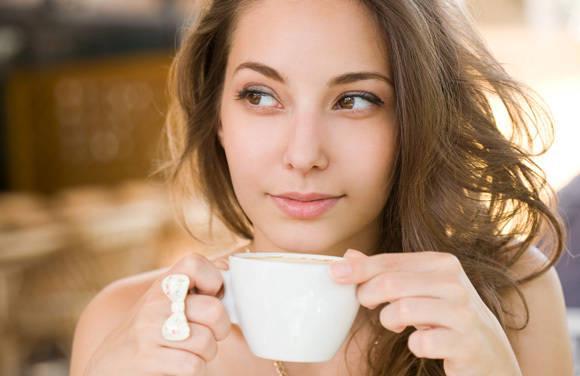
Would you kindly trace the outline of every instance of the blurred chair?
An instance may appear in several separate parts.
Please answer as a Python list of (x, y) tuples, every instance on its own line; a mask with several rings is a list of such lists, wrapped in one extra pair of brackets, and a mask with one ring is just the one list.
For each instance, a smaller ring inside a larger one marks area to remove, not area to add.
[(559, 275), (562, 285), (568, 311), (568, 317), (570, 333), (573, 338), (576, 362), (579, 373), (580, 371), (580, 174), (574, 178), (574, 179), (558, 192), (559, 200), (559, 209), (566, 225), (568, 238), (565, 251), (556, 265), (556, 269)]
[(0, 219), (3, 224), (0, 229), (0, 347), (0, 375), (20, 375), (41, 346), (53, 346), (64, 359), (68, 359), (75, 325), (81, 311), (91, 298), (107, 284), (114, 280), (158, 267), (159, 255), (164, 250), (157, 240), (165, 227), (173, 223), (162, 189), (143, 183), (130, 183), (114, 188), (88, 187), (65, 191), (50, 199), (29, 195), (7, 196), (0, 199)]
[(559, 200), (559, 208), (567, 229), (568, 236), (566, 249), (556, 266), (562, 283), (566, 300), (567, 306), (571, 307), (580, 308), (580, 175), (578, 175), (568, 184), (558, 192)]
[(22, 365), (23, 351), (21, 344), (21, 335), (17, 328), (16, 321), (19, 317), (17, 307), (23, 282), (22, 272), (28, 268), (40, 265), (46, 260), (66, 246), (66, 228), (57, 222), (45, 202), (38, 197), (32, 195), (20, 193), (13, 193), (0, 195), (0, 342), (0, 375), (20, 375)]

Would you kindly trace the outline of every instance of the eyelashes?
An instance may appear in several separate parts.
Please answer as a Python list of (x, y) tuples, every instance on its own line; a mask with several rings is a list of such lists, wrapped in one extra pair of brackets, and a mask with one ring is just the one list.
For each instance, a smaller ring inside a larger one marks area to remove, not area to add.
[[(371, 106), (379, 107), (384, 105), (383, 101), (375, 95), (366, 91), (355, 91), (351, 92), (348, 92), (339, 97), (333, 106), (333, 110), (337, 108), (337, 105), (351, 107), (345, 109), (354, 112), (365, 111), (369, 109), (354, 109), (353, 107), (358, 103), (362, 101), (367, 103)], [(262, 109), (276, 107), (275, 105), (279, 105), (279, 101), (271, 94), (261, 90), (249, 88), (245, 88), (239, 91), (238, 91), (235, 97), (236, 100), (243, 100), (249, 102), (250, 106)], [(270, 105), (260, 105), (263, 99), (266, 99), (270, 104), (274, 103), (274, 106)]]
[(358, 91), (356, 92), (350, 92), (345, 94), (338, 99), (337, 103), (341, 102), (348, 99), (352, 103), (353, 98), (355, 103), (357, 98), (363, 99), (363, 100), (376, 106), (381, 106), (385, 103), (379, 98), (370, 92), (362, 91)]
[(274, 101), (278, 102), (272, 95), (266, 92), (254, 89), (241, 89), (237, 94), (235, 100), (249, 100), (252, 105), (258, 107), (265, 107), (252, 102), (259, 101), (264, 98), (269, 98)]

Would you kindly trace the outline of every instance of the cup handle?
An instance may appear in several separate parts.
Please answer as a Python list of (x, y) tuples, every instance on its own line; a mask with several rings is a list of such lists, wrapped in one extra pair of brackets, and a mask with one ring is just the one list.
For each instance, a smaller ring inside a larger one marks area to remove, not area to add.
[(238, 316), (236, 311), (234, 298), (232, 290), (231, 274), (230, 270), (220, 270), (224, 281), (224, 294), (222, 298), (220, 298), (229, 316), (231, 323), (235, 324), (239, 324)]

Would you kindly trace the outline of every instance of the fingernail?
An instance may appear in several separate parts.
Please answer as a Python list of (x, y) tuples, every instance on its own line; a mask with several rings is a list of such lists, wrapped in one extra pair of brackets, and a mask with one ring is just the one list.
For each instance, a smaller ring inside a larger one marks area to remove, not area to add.
[(227, 261), (223, 260), (218, 260), (215, 262), (215, 266), (219, 269), (224, 270), (229, 270), (229, 265)]
[(345, 277), (349, 276), (352, 272), (352, 268), (350, 264), (348, 263), (343, 262), (339, 262), (331, 265), (331, 270), (332, 274), (336, 277)]
[(349, 249), (345, 252), (344, 257), (355, 256), (365, 256), (365, 254), (357, 250), (353, 249)]

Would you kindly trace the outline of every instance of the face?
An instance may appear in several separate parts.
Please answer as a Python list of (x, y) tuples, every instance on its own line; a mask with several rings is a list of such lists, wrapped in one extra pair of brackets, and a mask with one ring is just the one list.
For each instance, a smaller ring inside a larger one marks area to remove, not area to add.
[[(228, 61), (220, 109), (221, 125), (219, 136), (225, 151), (236, 196), (245, 212), (254, 224), (254, 246), (256, 250), (283, 250), (292, 252), (342, 254), (349, 247), (365, 250), (372, 246), (378, 237), (378, 217), (387, 200), (396, 149), (397, 133), (394, 112), (394, 91), (391, 83), (387, 55), (377, 31), (365, 9), (355, 1), (257, 0), (242, 12), (232, 37), (232, 45)], [(300, 202), (276, 197), (289, 192), (327, 194), (336, 199), (314, 202)]]

